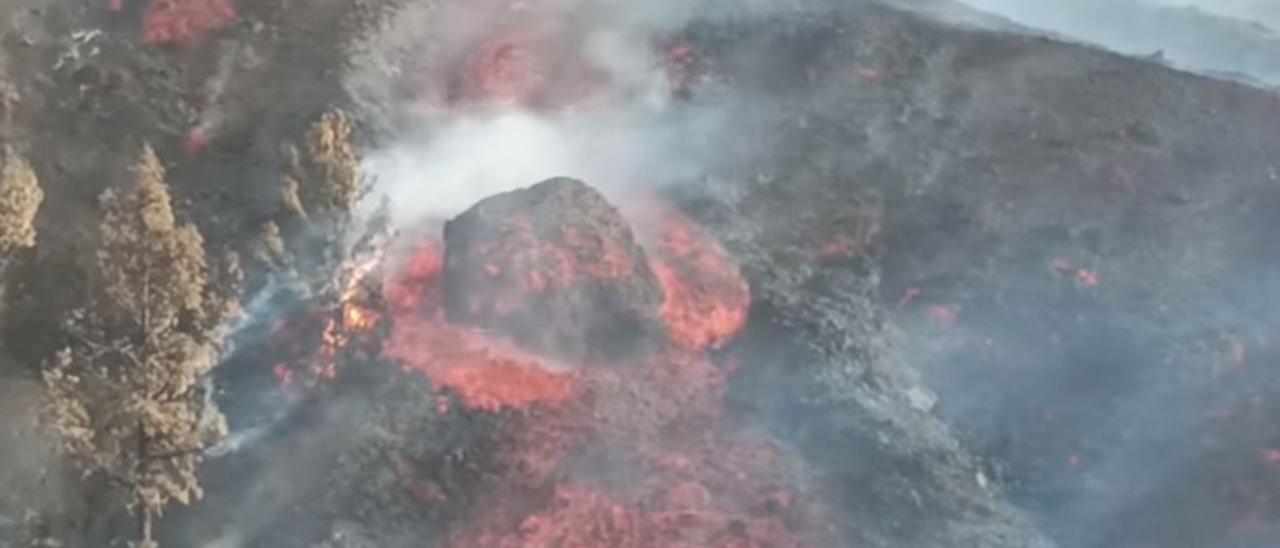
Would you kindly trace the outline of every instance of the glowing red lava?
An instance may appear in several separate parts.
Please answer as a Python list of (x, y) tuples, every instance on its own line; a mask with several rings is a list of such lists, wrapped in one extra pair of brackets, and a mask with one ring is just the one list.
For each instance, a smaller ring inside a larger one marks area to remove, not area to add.
[(454, 392), (469, 409), (494, 412), (506, 409), (526, 408), (536, 404), (560, 405), (568, 401), (575, 393), (574, 377), (568, 373), (558, 371), (544, 361), (525, 354), (511, 346), (500, 344), (476, 330), (449, 325), (439, 320), (399, 317), (384, 350), (386, 356), (399, 362), (407, 369), (422, 373), (436, 385)]
[(461, 98), (478, 99), (501, 106), (530, 105), (546, 79), (545, 69), (534, 65), (536, 57), (528, 50), (533, 43), (530, 37), (522, 34), (511, 34), (492, 39), (480, 46), (466, 62), (460, 76), (458, 94)]
[[(563, 409), (533, 414), (516, 421), (503, 457), (511, 472), (498, 478), (478, 507), (485, 509), (451, 532), (449, 547), (577, 546), (582, 547), (790, 547), (830, 545), (819, 525), (820, 515), (788, 472), (785, 452), (773, 443), (736, 432), (723, 415), (720, 399), (725, 375), (699, 357), (678, 352), (655, 356), (646, 362), (583, 370), (583, 394)], [(584, 461), (609, 470), (604, 475), (581, 472)]]
[[(384, 286), (392, 312), (392, 332), (384, 347), (385, 355), (457, 396), (462, 405), (474, 412), (506, 412), (500, 427), (497, 472), (476, 488), (477, 500), (467, 518), (450, 529), (447, 545), (458, 548), (505, 548), (545, 546), (662, 548), (699, 546), (728, 548), (829, 546), (829, 529), (782, 448), (767, 439), (741, 432), (725, 414), (722, 398), (732, 368), (713, 365), (702, 351), (728, 340), (744, 326), (750, 298), (737, 266), (716, 242), (673, 209), (660, 208), (649, 254), (667, 295), (661, 311), (673, 335), (671, 346), (615, 363), (577, 363), (570, 370), (480, 330), (449, 324), (441, 310), (441, 246), (434, 241), (418, 247)], [(513, 286), (521, 291), (540, 292), (555, 284), (591, 283), (595, 277), (633, 275), (631, 265), (607, 259), (610, 250), (600, 248), (601, 234), (568, 234), (563, 240), (591, 252), (595, 261), (521, 259), (539, 247), (537, 241), (524, 241), (529, 246), (484, 250), (500, 273), (531, 281)], [(429, 505), (441, 501), (437, 492), (427, 490), (419, 498)], [(423, 490), (411, 477), (406, 479), (415, 494)]]
[(751, 299), (749, 289), (738, 266), (717, 242), (678, 211), (659, 204), (651, 198), (632, 212), (640, 239), (646, 247), (650, 261), (650, 267), (663, 287), (664, 299), (660, 312), (672, 341), (688, 350), (702, 350), (719, 346), (740, 332), (745, 326)]
[(151, 44), (191, 45), (199, 42), (210, 33), (228, 27), (236, 21), (237, 14), (233, 0), (150, 0), (143, 16), (143, 42)]
[(449, 324), (443, 318), (439, 297), (439, 277), (442, 266), (442, 246), (437, 242), (429, 242), (418, 247), (404, 265), (403, 270), (389, 277), (383, 288), (394, 315), (392, 334), (384, 346), (384, 355), (399, 362), (407, 369), (422, 373), (437, 386), (456, 393), (464, 405), (474, 410), (496, 412), (504, 409), (523, 408), (536, 404), (563, 405), (575, 392), (572, 375), (557, 370), (546, 362), (474, 329)]

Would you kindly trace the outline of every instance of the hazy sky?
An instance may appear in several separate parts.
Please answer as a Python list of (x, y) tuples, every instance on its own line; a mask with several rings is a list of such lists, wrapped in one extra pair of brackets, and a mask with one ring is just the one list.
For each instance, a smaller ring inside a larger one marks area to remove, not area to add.
[(1280, 30), (1280, 0), (1148, 0), (1152, 3), (1175, 6), (1193, 6), (1208, 12), (1257, 22), (1268, 26), (1273, 29)]
[[(1270, 29), (1280, 29), (1280, 0), (959, 0), (976, 8), (1001, 15), (1018, 23), (1106, 47), (1126, 54), (1147, 55), (1160, 51), (1170, 63), (1189, 70), (1241, 74), (1271, 85), (1280, 85), (1280, 35)], [(1193, 6), (1196, 10), (1180, 9)]]

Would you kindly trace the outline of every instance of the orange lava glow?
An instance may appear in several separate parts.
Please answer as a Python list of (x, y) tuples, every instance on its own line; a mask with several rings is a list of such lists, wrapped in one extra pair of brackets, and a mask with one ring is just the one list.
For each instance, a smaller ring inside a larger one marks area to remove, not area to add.
[(664, 289), (664, 300), (660, 311), (673, 343), (690, 350), (716, 348), (729, 340), (745, 327), (751, 300), (749, 288), (738, 266), (719, 243), (685, 216), (674, 209), (656, 204), (651, 199), (632, 214), (638, 218), (637, 229), (649, 255), (651, 269)]
[(455, 393), (466, 407), (479, 411), (497, 412), (506, 409), (524, 408), (535, 405), (560, 405), (570, 400), (575, 392), (574, 377), (568, 373), (558, 372), (545, 362), (490, 339), (479, 331), (450, 325), (439, 320), (404, 316), (398, 318), (384, 350), (386, 356), (400, 363), (405, 369), (422, 373), (434, 384)]
[(150, 0), (143, 17), (143, 42), (150, 44), (192, 45), (198, 43), (210, 33), (228, 27), (236, 21), (237, 13), (232, 0)]
[(533, 42), (531, 37), (520, 34), (511, 34), (492, 39), (479, 47), (467, 62), (460, 76), (458, 95), (462, 98), (481, 101), (502, 106), (529, 105), (542, 86), (546, 76), (534, 63), (535, 57), (529, 50)]
[(387, 276), (383, 285), (383, 295), (393, 312), (398, 314), (439, 308), (439, 281), (443, 266), (443, 255), (442, 242), (430, 241), (418, 245), (409, 251), (409, 256), (405, 263), (396, 271)]
[(477, 330), (447, 323), (440, 308), (440, 275), (443, 264), (442, 245), (437, 241), (429, 241), (413, 248), (400, 270), (387, 277), (382, 289), (394, 316), (391, 335), (384, 346), (384, 354), (402, 365), (405, 369), (423, 374), (436, 386), (454, 392), (467, 408), (479, 411), (495, 412), (507, 409), (524, 408), (539, 404), (553, 406), (564, 404), (575, 395), (574, 375), (558, 370), (548, 363)]
[[(723, 417), (721, 398), (726, 375), (699, 356), (675, 350), (640, 362), (581, 370), (582, 394), (561, 410), (524, 416), (514, 423), (503, 457), (509, 472), (497, 478), (466, 523), (452, 531), (447, 546), (494, 548), (537, 546), (616, 547), (791, 547), (832, 545), (831, 539), (823, 537), (820, 513), (802, 492), (789, 485), (785, 452), (772, 442), (739, 433)], [(613, 477), (628, 478), (617, 484), (606, 477), (583, 472), (574, 464), (584, 458), (602, 463)]]
[[(751, 296), (738, 268), (719, 245), (682, 215), (663, 207), (647, 238), (649, 262), (667, 295), (659, 311), (672, 333), (668, 345), (610, 363), (565, 363), (540, 356), (490, 332), (451, 323), (443, 311), (443, 244), (435, 238), (391, 254), (404, 259), (385, 264), (381, 289), (385, 309), (360, 307), (355, 290), (343, 292), (345, 307), (335, 334), (346, 335), (379, 326), (390, 327), (381, 351), (408, 372), (420, 374), (442, 392), (436, 406), (443, 414), (456, 404), (473, 413), (504, 413), (495, 427), (493, 466), (471, 490), (471, 502), (446, 497), (439, 484), (404, 464), (395, 471), (414, 499), (425, 506), (469, 503), (463, 519), (450, 525), (446, 545), (453, 548), (573, 547), (578, 548), (754, 548), (819, 547), (839, 544), (785, 449), (765, 437), (743, 431), (726, 415), (722, 397), (736, 366), (713, 363), (704, 351), (730, 339), (744, 327)], [(635, 274), (631, 255), (599, 235), (566, 227), (551, 244), (535, 236), (505, 238), (495, 247), (484, 249), (481, 275), (506, 277), (513, 302), (569, 284)], [(354, 264), (350, 279), (361, 279), (373, 269)], [(344, 341), (325, 339), (325, 348), (340, 348)], [(531, 220), (516, 220), (516, 228), (530, 228)]]
[[(455, 401), (473, 412), (519, 412), (505, 415), (498, 429), (496, 468), (473, 492), (476, 498), (465, 519), (451, 526), (446, 545), (455, 548), (577, 547), (581, 548), (758, 547), (815, 547), (835, 545), (819, 509), (796, 476), (783, 449), (767, 439), (738, 430), (726, 416), (722, 398), (734, 366), (713, 364), (703, 351), (733, 337), (745, 325), (750, 296), (739, 270), (722, 248), (686, 218), (668, 209), (659, 209), (647, 242), (651, 266), (667, 294), (659, 311), (671, 329), (671, 345), (615, 363), (554, 363), (481, 330), (450, 324), (441, 310), (442, 245), (435, 241), (416, 247), (382, 286), (390, 310), (391, 332), (383, 354), (455, 396)], [(567, 231), (557, 239), (570, 245), (556, 247), (533, 236), (504, 239), (507, 243), (481, 250), (488, 266), (480, 275), (510, 277), (513, 303), (536, 293), (596, 278), (633, 275), (628, 253), (609, 249), (603, 238)], [(441, 496), (412, 474), (403, 474), (407, 486), (424, 505), (439, 504)]]

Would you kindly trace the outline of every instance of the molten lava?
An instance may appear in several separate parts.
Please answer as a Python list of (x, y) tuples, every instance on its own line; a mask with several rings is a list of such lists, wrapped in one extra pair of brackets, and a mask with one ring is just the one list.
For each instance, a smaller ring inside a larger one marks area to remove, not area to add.
[(637, 221), (638, 233), (649, 254), (650, 266), (663, 289), (664, 297), (660, 311), (671, 340), (681, 347), (694, 351), (718, 347), (739, 333), (745, 326), (751, 301), (749, 289), (738, 266), (716, 240), (712, 238), (680, 212), (661, 205), (651, 198), (645, 198), (629, 214)]
[(455, 393), (466, 407), (479, 411), (495, 412), (507, 409), (524, 409), (536, 404), (562, 405), (575, 394), (574, 377), (566, 372), (560, 372), (545, 362), (492, 339), (477, 330), (453, 326), (439, 320), (402, 317), (397, 319), (391, 336), (386, 343), (385, 355), (401, 363), (406, 369), (422, 373), (437, 386)]
[(150, 0), (143, 16), (143, 42), (151, 44), (191, 45), (198, 43), (210, 33), (228, 27), (236, 21), (237, 14), (233, 0)]
[(532, 104), (546, 77), (545, 68), (534, 65), (535, 58), (529, 50), (531, 43), (530, 37), (522, 34), (513, 34), (492, 39), (480, 46), (466, 62), (459, 76), (458, 88), (455, 94), (457, 99), (470, 100), (481, 100), (497, 106), (523, 106)]
[[(626, 218), (597, 191), (578, 181), (557, 179), (486, 199), (444, 226), (444, 241), (414, 242), (402, 263), (383, 273), (381, 308), (362, 307), (358, 291), (342, 291), (341, 312), (326, 331), (325, 348), (341, 349), (350, 335), (384, 327), (383, 354), (410, 373), (423, 375), (444, 397), (437, 400), (439, 410), (488, 415), (494, 420), (493, 456), (466, 496), (445, 498), (437, 485), (406, 467), (396, 472), (421, 504), (467, 504), (447, 533), (447, 546), (458, 548), (571, 547), (579, 548), (790, 547), (839, 545), (794, 460), (773, 440), (738, 427), (726, 411), (722, 398), (735, 367), (714, 364), (705, 352), (728, 342), (745, 327), (752, 297), (738, 266), (718, 242), (679, 212), (652, 198)], [(463, 60), (452, 99), (498, 106), (531, 106), (562, 101), (589, 70), (577, 59), (547, 56), (582, 38), (547, 31), (551, 26), (492, 38)], [(694, 52), (677, 44), (665, 58), (681, 88)], [(363, 280), (370, 270), (356, 268), (346, 279)]]
[[(580, 378), (582, 393), (562, 409), (533, 413), (513, 421), (504, 453), (505, 473), (496, 478), (477, 507), (484, 509), (450, 534), (449, 547), (577, 546), (586, 547), (661, 547), (684, 546), (749, 547), (823, 546), (831, 544), (824, 536), (818, 509), (808, 501), (788, 468), (785, 452), (773, 443), (740, 433), (724, 418), (721, 403), (725, 374), (700, 357), (676, 351), (652, 356), (643, 363), (628, 363), (609, 368), (583, 368)], [(581, 471), (603, 468), (604, 474)]]
[[(385, 355), (453, 395), (470, 412), (503, 413), (494, 470), (476, 490), (477, 498), (463, 522), (453, 525), (446, 545), (458, 548), (552, 546), (657, 548), (707, 546), (731, 548), (824, 546), (833, 545), (818, 506), (814, 504), (785, 450), (772, 441), (740, 431), (726, 415), (722, 397), (734, 368), (714, 365), (702, 352), (735, 336), (745, 322), (750, 295), (735, 263), (713, 239), (671, 208), (657, 208), (648, 259), (667, 297), (659, 301), (638, 300), (668, 322), (672, 345), (602, 363), (552, 361), (491, 332), (453, 324), (443, 308), (442, 290), (492, 292), (496, 287), (515, 303), (535, 302), (538, 295), (635, 277), (637, 256), (606, 221), (574, 225), (592, 205), (591, 200), (569, 200), (560, 213), (526, 218), (491, 203), (481, 209), (501, 218), (498, 229), (447, 229), (446, 245), (463, 245), (466, 259), (484, 258), (472, 273), (486, 280), (505, 280), (497, 285), (445, 284), (449, 273), (438, 242), (419, 244), (384, 285), (393, 327), (384, 347)], [(558, 321), (583, 330), (573, 315), (545, 315), (542, 328)], [(441, 497), (421, 497), (435, 504)], [(414, 478), (405, 479), (418, 492)]]
[(401, 272), (391, 275), (384, 285), (384, 292), (395, 316), (392, 333), (385, 345), (384, 353), (407, 369), (424, 374), (433, 384), (456, 394), (465, 406), (473, 410), (494, 412), (506, 409), (525, 408), (536, 404), (559, 405), (569, 400), (575, 392), (572, 374), (557, 371), (546, 362), (490, 337), (475, 329), (452, 325), (445, 321), (439, 297), (439, 283), (443, 260), (441, 247), (436, 241), (418, 245)]

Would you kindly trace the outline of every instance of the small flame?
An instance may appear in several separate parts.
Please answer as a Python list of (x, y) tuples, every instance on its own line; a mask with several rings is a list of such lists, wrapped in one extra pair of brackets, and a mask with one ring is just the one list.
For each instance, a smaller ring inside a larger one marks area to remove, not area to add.
[(344, 326), (347, 331), (367, 331), (373, 328), (377, 323), (377, 315), (374, 313), (358, 305), (349, 303), (344, 307), (343, 322)]

